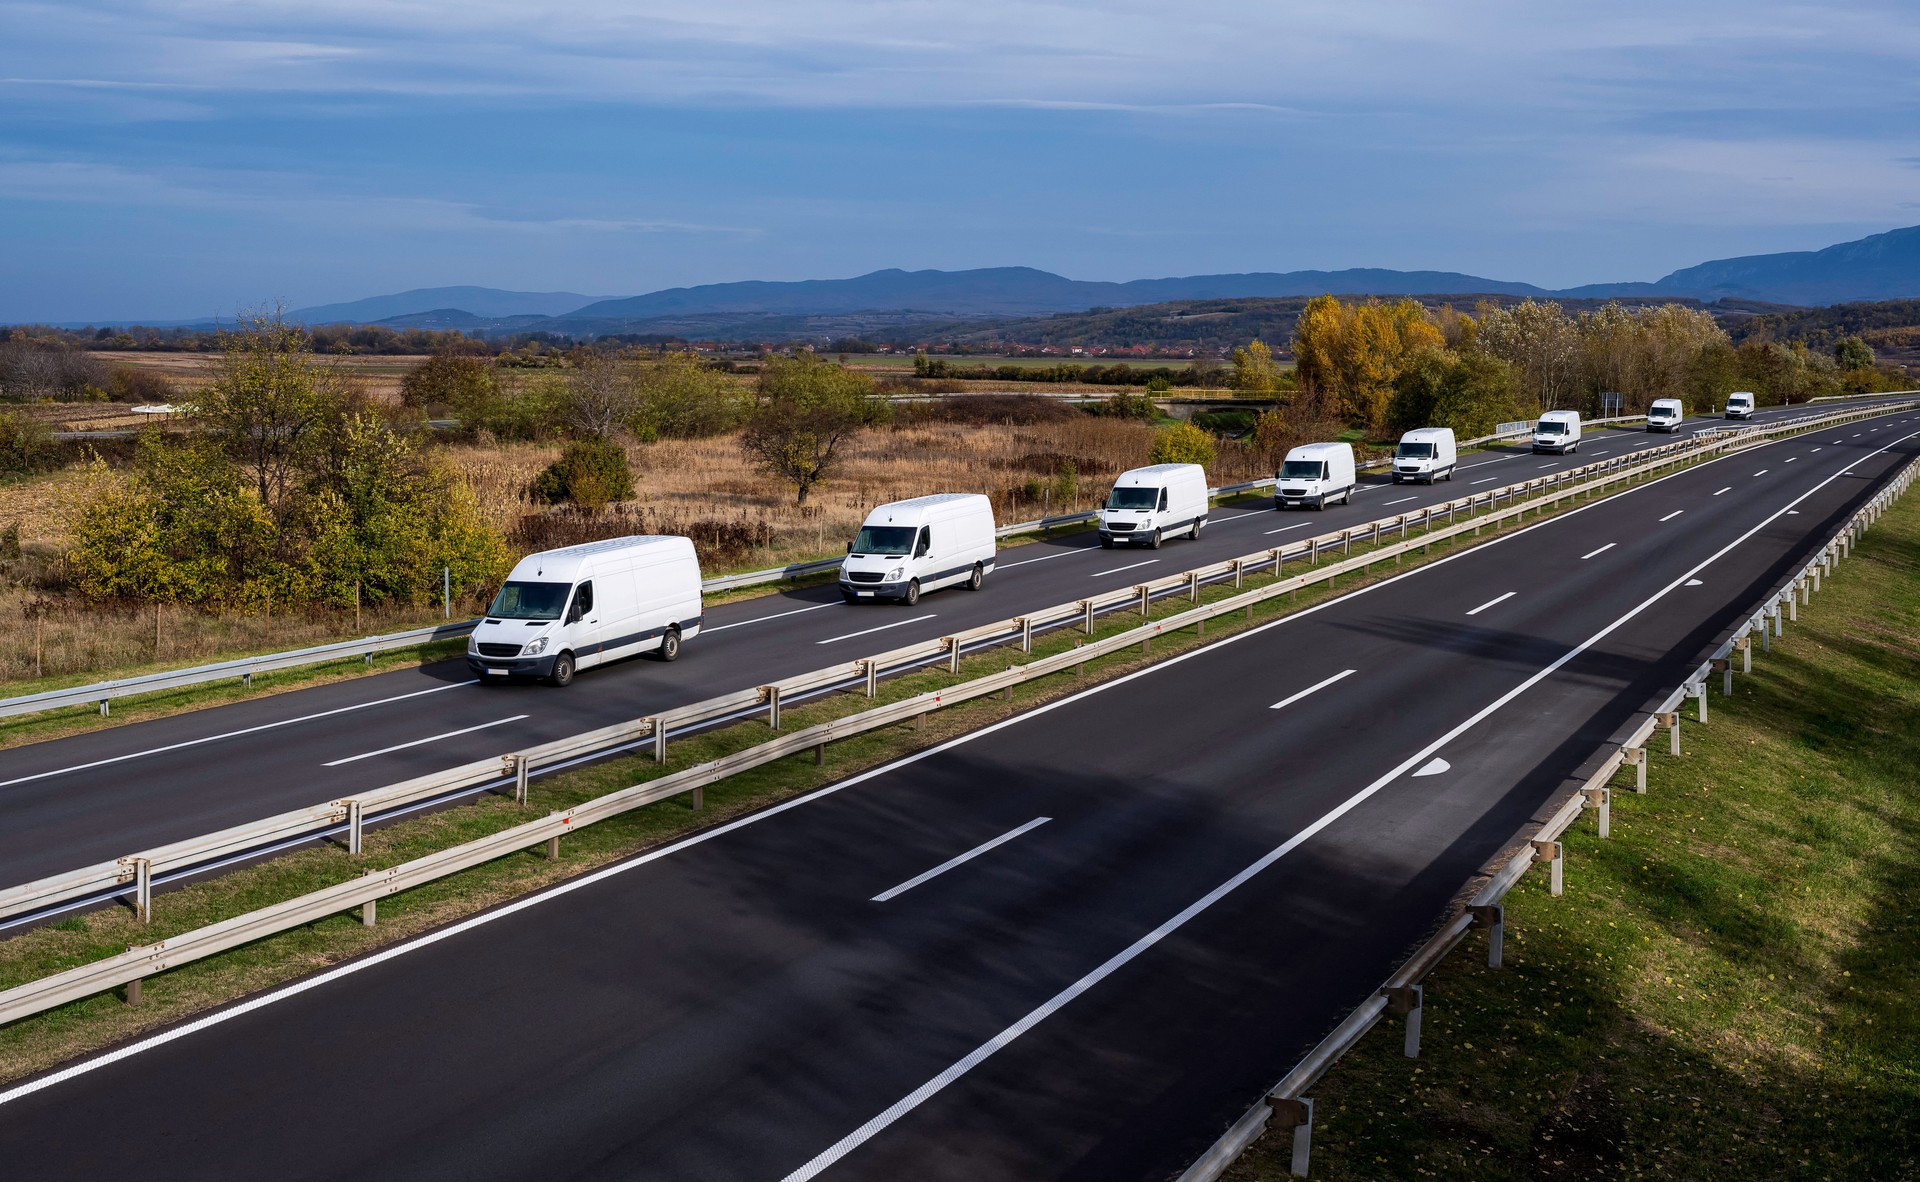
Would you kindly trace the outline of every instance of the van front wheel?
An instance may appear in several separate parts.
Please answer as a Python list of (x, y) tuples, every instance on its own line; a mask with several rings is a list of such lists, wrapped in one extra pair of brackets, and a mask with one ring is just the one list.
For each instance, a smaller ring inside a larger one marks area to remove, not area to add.
[(966, 586), (969, 591), (979, 591), (984, 583), (984, 569), (983, 564), (977, 562), (974, 566), (968, 582)]
[(1155, 550), (1160, 549), (1162, 542), (1162, 532), (1157, 528), (1151, 533), (1148, 544), (1148, 548)]
[(902, 602), (909, 606), (913, 606), (917, 604), (920, 598), (920, 583), (916, 578), (909, 582), (902, 598)]
[(548, 679), (551, 684), (557, 687), (564, 687), (570, 684), (575, 674), (575, 660), (571, 652), (562, 652), (556, 658)]
[(1195, 541), (1199, 541), (1204, 523), (1204, 519), (1196, 519), (1192, 526), (1189, 536), (1190, 540)]
[(663, 635), (658, 651), (659, 660), (670, 662), (677, 660), (681, 651), (681, 637), (678, 628), (668, 628)]

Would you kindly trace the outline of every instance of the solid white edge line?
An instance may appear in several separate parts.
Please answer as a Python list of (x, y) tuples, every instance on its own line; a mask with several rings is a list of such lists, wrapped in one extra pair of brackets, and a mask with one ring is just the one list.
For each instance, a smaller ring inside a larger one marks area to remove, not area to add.
[(1156, 563), (1160, 561), (1159, 559), (1151, 559), (1119, 568), (1093, 573), (1087, 577), (1100, 577), (1111, 574), (1120, 573)]
[(68, 773), (87, 770), (133, 759), (170, 752), (228, 738), (232, 738), (426, 695), (477, 684), (477, 680), (463, 681), (376, 700), (207, 736), (67, 767), (37, 773), (0, 782), (1, 788)]
[(1269, 707), (1274, 710), (1281, 709), (1336, 683), (1358, 671), (1354, 669), (1347, 669), (1311, 686), (1297, 692)]
[(335, 767), (382, 755), (423, 745), (444, 739), (463, 735), (524, 719), (530, 716), (523, 713), (494, 721), (447, 732), (324, 763), (323, 767)]
[[(1658, 478), (1607, 499), (1591, 503), (1379, 581), (1108, 681), (800, 796), (548, 888), (227, 1007), (0, 1092), (0, 1106), (310, 990), (526, 910), (796, 808), (828, 798), (845, 789), (1042, 716), (1057, 709), (1281, 627), (1572, 518), (1598, 507), (1731, 457), (1720, 457)], [(1781, 515), (1777, 513), (1684, 577), (1690, 577)], [(1851, 471), (1851, 467), (1815, 486), (1788, 507), (1812, 495), (1834, 479)], [(1890, 449), (1916, 432), (1865, 456), (1856, 464)], [(1448, 735), (1436, 747), (1458, 736)]]
[[(1259, 859), (1146, 934), (852, 1132), (786, 1176), (781, 1182), (808, 1182), (838, 1160), (1082, 994), (1364, 802), (1394, 780), (1432, 757), (1436, 752), (1646, 610), (1704, 568), (1738, 547), (1788, 510), (1783, 508), (1498, 698)], [(1836, 473), (1788, 504), (1798, 504), (1842, 474)]]
[(1618, 543), (1607, 543), (1601, 547), (1582, 556), (1583, 561), (1589, 559), (1615, 547)]
[(1515, 596), (1517, 592), (1509, 591), (1467, 612), (1466, 616), (1474, 616)]
[(1683, 514), (1686, 510), (1677, 510), (1658, 519), (1659, 522), (1663, 523)]
[(843, 635), (815, 641), (815, 645), (822, 645), (871, 634), (877, 632), (924, 621), (937, 617), (937, 613), (928, 613), (923, 615)]
[(886, 902), (1019, 836), (1049, 821), (1049, 817), (1041, 816), (946, 861), (871, 898), (869, 902)]

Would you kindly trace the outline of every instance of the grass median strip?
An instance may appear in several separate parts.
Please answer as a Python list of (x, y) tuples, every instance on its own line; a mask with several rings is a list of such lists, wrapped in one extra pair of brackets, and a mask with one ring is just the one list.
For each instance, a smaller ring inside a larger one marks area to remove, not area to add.
[[(342, 915), (150, 978), (138, 1009), (103, 994), (0, 1029), (0, 1079), (15, 1079), (150, 1028), (281, 982), (826, 783), (1004, 717), (1013, 709), (1042, 702), (1202, 643), (1193, 628), (1154, 637), (1150, 653), (1133, 650), (1088, 662), (1086, 675), (1064, 673), (1018, 687), (1009, 697), (971, 702), (928, 717), (922, 727), (895, 727), (834, 744), (823, 767), (807, 756), (789, 757), (706, 788), (707, 811), (694, 813), (682, 798), (661, 802), (579, 830), (565, 839), (558, 862), (526, 850), (381, 902), (379, 926), (369, 929)], [(527, 810), (500, 796), (397, 822), (370, 832), (365, 853), (355, 858), (332, 846), (306, 849), (159, 894), (153, 924), (142, 926), (119, 907), (97, 911), (0, 941), (0, 989), (192, 929), (506, 829), (525, 820), (757, 744), (770, 735), (763, 722), (747, 722), (672, 743), (665, 768), (642, 757), (628, 757), (534, 781)], [(944, 670), (928, 670), (882, 682), (878, 700), (845, 693), (782, 706), (784, 729), (793, 730), (953, 683)], [(1206, 627), (1209, 638), (1223, 637), (1396, 573), (1397, 561), (1367, 574), (1343, 575), (1334, 589), (1320, 583), (1255, 605), (1251, 613), (1216, 618)], [(1002, 646), (962, 659), (960, 677), (976, 677), (1029, 658)], [(1484, 535), (1439, 540), (1405, 558), (1410, 564), (1436, 559), (1516, 528), (1515, 521)], [(1033, 658), (1069, 651), (1080, 637), (1076, 631), (1036, 636)], [(1115, 635), (1141, 622), (1132, 611), (1115, 611), (1097, 619), (1095, 637)], [(1200, 588), (1203, 603), (1235, 594), (1229, 581)], [(1179, 594), (1155, 604), (1156, 617), (1188, 606)], [(1288, 578), (1310, 568), (1301, 557), (1286, 564)], [(1270, 572), (1246, 577), (1246, 588), (1273, 581)], [(1587, 503), (1568, 497), (1561, 512)]]
[[(1674, 759), (1656, 742), (1645, 796), (1633, 795), (1631, 769), (1615, 780), (1611, 840), (1579, 825), (1565, 837), (1567, 893), (1552, 898), (1544, 873), (1532, 873), (1506, 898), (1505, 968), (1488, 970), (1476, 944), (1452, 955), (1426, 980), (1422, 1059), (1402, 1059), (1397, 1034), (1377, 1030), (1317, 1086), (1312, 1174), (1320, 1179), (1453, 1178), (1895, 1179), (1920, 1177), (1920, 1025), (1912, 980), (1920, 951), (1920, 495), (1899, 500), (1748, 675), (1736, 675), (1733, 697), (1713, 696), (1709, 724), (1684, 723), (1684, 756)], [(1289, 1141), (1269, 1134), (1227, 1174), (1237, 1182), (1287, 1178)]]

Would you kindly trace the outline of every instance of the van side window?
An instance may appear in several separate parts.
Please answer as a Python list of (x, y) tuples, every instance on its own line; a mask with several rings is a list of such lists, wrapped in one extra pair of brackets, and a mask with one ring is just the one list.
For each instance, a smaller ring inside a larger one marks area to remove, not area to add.
[(1158, 508), (1161, 511), (1166, 511), (1169, 507), (1169, 494), (1167, 489), (1163, 488), (1159, 491)]
[(915, 557), (924, 556), (930, 552), (930, 527), (923, 526), (920, 531), (915, 550)]
[(569, 620), (584, 619), (593, 609), (593, 593), (591, 580), (580, 584), (576, 590), (574, 607), (568, 616)]

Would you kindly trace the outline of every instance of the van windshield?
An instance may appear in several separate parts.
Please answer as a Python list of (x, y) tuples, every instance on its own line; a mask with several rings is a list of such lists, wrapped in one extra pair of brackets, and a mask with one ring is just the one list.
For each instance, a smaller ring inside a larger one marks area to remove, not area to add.
[(1402, 442), (1398, 447), (1396, 454), (1397, 458), (1408, 459), (1421, 459), (1434, 458), (1434, 444), (1422, 442), (1408, 443)]
[(488, 608), (487, 615), (500, 618), (528, 620), (549, 620), (558, 619), (571, 591), (571, 583), (519, 582), (510, 581), (505, 584)]
[(1156, 508), (1160, 491), (1157, 487), (1143, 486), (1120, 487), (1116, 486), (1111, 491), (1105, 507), (1112, 509), (1150, 510)]
[(1326, 464), (1322, 461), (1304, 460), (1287, 460), (1283, 464), (1280, 476), (1284, 479), (1319, 479), (1324, 476)]
[(1567, 433), (1567, 425), (1559, 420), (1541, 420), (1536, 427), (1536, 433), (1550, 435)]
[(916, 534), (915, 528), (910, 526), (863, 526), (855, 540), (851, 552), (857, 554), (887, 556), (904, 556), (910, 553)]

